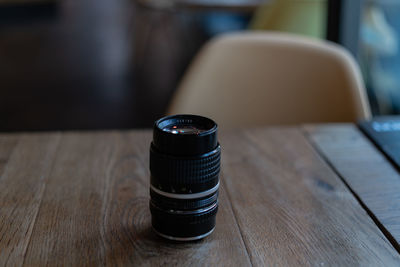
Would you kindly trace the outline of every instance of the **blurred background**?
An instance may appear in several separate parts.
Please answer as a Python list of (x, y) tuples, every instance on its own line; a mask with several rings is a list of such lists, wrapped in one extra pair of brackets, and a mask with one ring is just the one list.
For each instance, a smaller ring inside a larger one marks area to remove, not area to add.
[(399, 46), (400, 24), (400, 1), (396, 0), (82, 0), (0, 0), (0, 131), (28, 131), (82, 129), (118, 129), (151, 127), (154, 120), (164, 115), (172, 95), (187, 67), (198, 50), (212, 37), (227, 32), (245, 30), (268, 30), (290, 32), (336, 42), (347, 48), (359, 62), (367, 88), (373, 114), (400, 114), (400, 57)]

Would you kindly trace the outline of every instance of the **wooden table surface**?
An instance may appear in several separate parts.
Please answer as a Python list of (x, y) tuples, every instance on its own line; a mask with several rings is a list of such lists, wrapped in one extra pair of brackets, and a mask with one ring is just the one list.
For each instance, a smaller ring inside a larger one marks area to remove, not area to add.
[(274, 127), (222, 132), (219, 137), (222, 148), (222, 166), (219, 210), (216, 229), (212, 235), (200, 241), (188, 243), (177, 243), (164, 240), (153, 233), (150, 226), (149, 197), (149, 146), (151, 139), (151, 131), (74, 132), (50, 133), (0, 134), (0, 265), (20, 266), (70, 265), (125, 265), (264, 266), (268, 265), (355, 266), (400, 266), (399, 246), (400, 236), (400, 175), (354, 125), (342, 125), (315, 125), (296, 127)]

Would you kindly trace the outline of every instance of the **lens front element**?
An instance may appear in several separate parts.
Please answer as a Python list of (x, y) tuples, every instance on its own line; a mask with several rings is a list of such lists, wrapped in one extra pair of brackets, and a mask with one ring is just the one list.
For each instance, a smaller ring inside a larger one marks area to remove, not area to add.
[(192, 125), (171, 125), (169, 126), (165, 126), (167, 127), (163, 128), (163, 131), (169, 132), (175, 134), (199, 134), (208, 130), (204, 129), (200, 129), (198, 126)]

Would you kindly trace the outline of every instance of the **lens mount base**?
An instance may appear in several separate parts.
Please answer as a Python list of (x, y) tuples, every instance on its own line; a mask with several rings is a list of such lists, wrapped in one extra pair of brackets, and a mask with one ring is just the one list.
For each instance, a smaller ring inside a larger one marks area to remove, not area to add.
[(175, 237), (163, 234), (157, 231), (157, 230), (152, 227), (153, 231), (158, 235), (164, 238), (175, 241), (194, 241), (202, 239), (206, 237), (212, 233), (215, 229), (215, 227), (213, 228), (208, 232), (204, 234), (198, 236), (192, 237)]

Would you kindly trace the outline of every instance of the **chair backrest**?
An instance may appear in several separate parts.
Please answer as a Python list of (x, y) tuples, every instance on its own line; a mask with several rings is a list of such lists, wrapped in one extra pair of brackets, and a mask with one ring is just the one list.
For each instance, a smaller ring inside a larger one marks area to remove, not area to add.
[(323, 122), (353, 122), (359, 119), (365, 119), (370, 117), (370, 110), (363, 83), (358, 66), (346, 50), (335, 44), (289, 34), (266, 32), (244, 32), (223, 35), (212, 40), (204, 47), (196, 57), (186, 73), (174, 96), (167, 112), (169, 114), (184, 113), (204, 115), (212, 118), (217, 121), (222, 128), (254, 126), (270, 124), (289, 124)]

